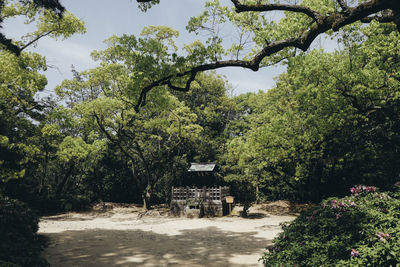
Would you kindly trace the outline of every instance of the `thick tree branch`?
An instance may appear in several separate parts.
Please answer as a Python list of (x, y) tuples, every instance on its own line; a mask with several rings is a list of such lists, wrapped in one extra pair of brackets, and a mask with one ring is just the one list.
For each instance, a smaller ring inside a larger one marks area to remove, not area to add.
[(395, 21), (395, 17), (393, 13), (391, 11), (390, 13), (382, 15), (378, 15), (366, 17), (360, 20), (361, 22), (365, 23), (369, 23), (373, 21), (374, 20), (381, 23), (386, 23), (393, 22)]
[(389, 9), (394, 8), (400, 4), (395, 0), (369, 0), (371, 1), (364, 2), (353, 8), (349, 8), (347, 14), (333, 14), (329, 17), (333, 17), (334, 21), (332, 28), (335, 32), (336, 31), (344, 26), (361, 20), (373, 14)]
[(298, 13), (302, 13), (308, 16), (314, 20), (314, 21), (318, 21), (321, 16), (321, 14), (307, 7), (298, 5), (284, 4), (265, 4), (245, 5), (241, 4), (239, 0), (231, 0), (231, 1), (234, 5), (237, 13), (253, 11), (255, 12), (276, 11), (289, 11)]
[[(188, 91), (198, 72), (213, 70), (226, 67), (240, 67), (250, 69), (256, 72), (260, 67), (261, 61), (265, 58), (278, 52), (286, 48), (293, 47), (306, 51), (314, 40), (321, 34), (331, 30), (337, 31), (342, 27), (358, 21), (369, 22), (375, 19), (380, 22), (395, 22), (400, 30), (400, 19), (396, 17), (400, 10), (400, 1), (396, 0), (372, 0), (362, 3), (355, 7), (348, 7), (344, 1), (338, 0), (338, 4), (342, 7), (342, 11), (333, 13), (327, 15), (323, 15), (308, 8), (303, 6), (286, 4), (255, 4), (247, 5), (241, 4), (239, 0), (231, 0), (235, 6), (237, 12), (246, 12), (251, 11), (260, 12), (278, 10), (282, 10), (302, 13), (312, 18), (314, 22), (307, 31), (303, 32), (300, 36), (278, 41), (268, 44), (250, 60), (228, 60), (205, 64), (193, 67), (186, 71), (164, 77), (150, 84), (142, 89), (135, 109), (138, 111), (140, 107), (146, 104), (146, 95), (154, 87), (166, 85), (174, 90), (183, 91)], [(184, 87), (173, 86), (172, 81), (177, 78), (180, 78), (188, 76), (189, 77)], [(390, 10), (394, 12), (388, 12), (389, 15), (382, 16), (376, 15), (378, 12)], [(146, 0), (137, 0), (137, 2), (150, 2)]]
[[(138, 113), (140, 107), (146, 105), (146, 97), (148, 92), (155, 87), (165, 85), (171, 86), (171, 89), (184, 92), (190, 89), (191, 82), (193, 82), (197, 73), (200, 72), (217, 69), (225, 67), (241, 67), (251, 69), (257, 72), (259, 66), (252, 65), (251, 61), (237, 60), (227, 60), (223, 61), (201, 65), (194, 67), (190, 70), (172, 75), (167, 76), (156, 81), (143, 88), (140, 94), (137, 105), (136, 104), (135, 109)], [(185, 87), (182, 88), (172, 85), (172, 80), (175, 78), (179, 78), (184, 77), (190, 75)]]

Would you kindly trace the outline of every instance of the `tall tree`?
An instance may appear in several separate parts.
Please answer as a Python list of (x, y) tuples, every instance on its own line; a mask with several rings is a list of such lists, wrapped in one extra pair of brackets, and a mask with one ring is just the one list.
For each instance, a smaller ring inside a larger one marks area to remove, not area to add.
[[(265, 98), (260, 102), (263, 112), (253, 114), (250, 119), (251, 129), (243, 136), (231, 142), (230, 149), (233, 173), (254, 173), (257, 169), (266, 194), (282, 197), (282, 192), (286, 197), (295, 196), (299, 199), (317, 201), (324, 197), (334, 194), (343, 194), (351, 184), (364, 183), (373, 184), (383, 187), (393, 184), (398, 178), (400, 171), (398, 167), (399, 135), (398, 121), (399, 67), (398, 53), (399, 33), (392, 30), (394, 25), (383, 25), (373, 21), (369, 26), (360, 28), (363, 34), (359, 34), (359, 29), (349, 29), (343, 33), (344, 52), (326, 53), (319, 51), (289, 59), (288, 72), (280, 76), (276, 87), (258, 98)], [(235, 162), (235, 155), (241, 155)]]
[(153, 27), (144, 28), (141, 39), (134, 36), (111, 37), (108, 41), (109, 46), (106, 50), (92, 53), (94, 57), (101, 61), (101, 67), (80, 73), (80, 78), (63, 82), (56, 90), (59, 96), (63, 97), (75, 113), (89, 121), (94, 121), (102, 135), (128, 158), (132, 176), (141, 192), (145, 210), (150, 208), (152, 198), (157, 185), (171, 169), (178, 171), (186, 166), (179, 166), (186, 153), (186, 147), (197, 138), (202, 129), (199, 125), (195, 124), (197, 116), (187, 107), (175, 97), (161, 88), (154, 91), (151, 103), (139, 113), (135, 111), (134, 106), (139, 94), (137, 88), (150, 79), (163, 75), (170, 59), (168, 49), (173, 49), (174, 45), (172, 37), (178, 35), (176, 31), (166, 27)]
[[(40, 123), (45, 117), (44, 113), (47, 105), (39, 102), (34, 99), (35, 94), (45, 88), (47, 80), (42, 73), (47, 67), (45, 58), (36, 53), (26, 52), (21, 52), (19, 56), (9, 51), (7, 47), (0, 45), (0, 128), (0, 169), (2, 182), (15, 178), (20, 178), (29, 175), (36, 170), (39, 163), (38, 157), (39, 151)], [(1, 1), (1, 18), (6, 19), (18, 16), (26, 16), (28, 23), (37, 21), (36, 30), (26, 35), (27, 45), (32, 44), (44, 36), (68, 38), (75, 33), (81, 33), (85, 31), (84, 23), (71, 14), (60, 17), (56, 13), (39, 9), (31, 3), (11, 3), (7, 1)]]

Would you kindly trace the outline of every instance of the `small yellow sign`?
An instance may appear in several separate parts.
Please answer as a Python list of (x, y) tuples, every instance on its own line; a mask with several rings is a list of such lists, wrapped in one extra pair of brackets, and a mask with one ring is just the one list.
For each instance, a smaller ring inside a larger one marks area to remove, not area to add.
[(234, 203), (234, 197), (232, 196), (226, 196), (225, 199), (226, 203), (228, 203), (229, 204)]

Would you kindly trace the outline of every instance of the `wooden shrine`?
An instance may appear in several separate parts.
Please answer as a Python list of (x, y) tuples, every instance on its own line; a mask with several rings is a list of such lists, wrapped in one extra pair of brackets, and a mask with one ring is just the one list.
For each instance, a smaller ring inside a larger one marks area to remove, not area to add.
[(183, 215), (190, 217), (215, 216), (222, 216), (228, 212), (228, 206), (225, 199), (229, 196), (230, 190), (228, 186), (215, 186), (215, 178), (213, 174), (216, 164), (214, 163), (192, 163), (187, 173), (187, 177), (185, 177), (184, 186), (172, 187), (171, 192), (171, 211), (173, 214), (178, 216)]

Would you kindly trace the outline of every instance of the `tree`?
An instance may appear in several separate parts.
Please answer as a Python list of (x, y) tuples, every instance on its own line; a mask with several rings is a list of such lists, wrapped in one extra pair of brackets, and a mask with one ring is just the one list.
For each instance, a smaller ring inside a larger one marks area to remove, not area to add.
[[(89, 122), (94, 122), (97, 126), (97, 131), (122, 153), (127, 157), (132, 176), (141, 192), (144, 209), (150, 209), (156, 186), (165, 179), (176, 179), (176, 177), (165, 177), (171, 173), (178, 176), (180, 170), (187, 168), (185, 159), (186, 149), (198, 136), (202, 128), (196, 124), (197, 116), (187, 107), (175, 97), (161, 88), (153, 92), (151, 103), (138, 113), (134, 109), (134, 105), (139, 93), (136, 89), (153, 77), (161, 76), (167, 70), (169, 58), (168, 49), (175, 46), (171, 37), (178, 35), (176, 31), (164, 26), (158, 27), (153, 27), (144, 28), (141, 39), (134, 36), (111, 37), (108, 41), (109, 46), (106, 50), (93, 52), (93, 57), (101, 61), (101, 67), (82, 72), (72, 80), (64, 81), (56, 90), (59, 96), (66, 100), (73, 113)], [(170, 180), (165, 185), (169, 188)]]
[[(189, 31), (198, 33), (203, 30), (209, 32), (209, 37), (205, 44), (196, 41), (190, 45), (190, 53), (183, 59), (175, 60), (170, 63), (170, 69), (161, 78), (148, 81), (142, 88), (136, 107), (137, 110), (146, 103), (146, 96), (149, 91), (158, 86), (165, 85), (174, 90), (187, 91), (199, 72), (227, 67), (238, 67), (247, 68), (256, 71), (261, 67), (276, 64), (289, 57), (297, 54), (298, 50), (304, 51), (308, 50), (312, 42), (323, 33), (335, 32), (347, 25), (360, 21), (364, 23), (375, 21), (382, 23), (395, 23), (398, 32), (400, 28), (400, 3), (395, 0), (388, 0), (350, 1), (340, 0), (320, 1), (310, 0), (302, 1), (300, 5), (293, 1), (286, 2), (278, 1), (272, 4), (268, 1), (238, 0), (231, 0), (234, 9), (222, 6), (216, 1), (206, 3), (206, 11), (197, 18), (192, 18), (187, 27)], [(238, 30), (238, 43), (234, 43), (231, 48), (225, 50), (222, 45), (222, 38), (218, 34), (220, 30), (219, 26), (227, 21), (231, 22)], [(274, 21), (268, 21), (264, 13), (273, 11), (282, 11), (286, 14), (278, 23)], [(151, 6), (160, 2), (159, 0), (137, 0), (145, 10)], [(224, 59), (222, 57), (230, 54), (233, 59)], [(250, 49), (245, 48), (252, 42), (254, 46)], [(251, 51), (241, 56), (246, 49)], [(182, 60), (186, 63), (181, 64)]]
[(349, 186), (360, 183), (377, 185), (383, 188), (393, 184), (398, 178), (400, 171), (398, 167), (399, 135), (398, 115), (399, 73), (400, 62), (398, 56), (399, 33), (393, 30), (394, 25), (383, 25), (373, 21), (368, 27), (350, 28), (343, 32), (342, 41), (345, 47), (344, 51), (332, 53), (316, 51), (289, 59), (288, 72), (280, 76), (276, 88), (257, 96), (259, 111), (249, 115), (250, 128), (244, 135), (234, 139), (228, 147), (231, 173), (248, 176), (251, 182), (257, 176), (262, 192), (272, 198), (295, 198), (295, 200), (309, 200), (318, 201), (324, 197), (344, 194)]
[[(20, 193), (14, 192), (19, 196), (28, 191), (34, 195), (43, 188), (44, 177), (41, 172), (44, 161), (45, 153), (41, 137), (43, 124), (48, 110), (52, 104), (46, 101), (38, 101), (34, 98), (36, 93), (44, 89), (47, 83), (47, 79), (42, 73), (47, 67), (45, 58), (37, 53), (19, 51), (19, 56), (9, 51), (9, 47), (0, 45), (0, 129), (0, 175), (1, 189), (9, 185), (18, 178), (24, 182), (14, 182), (24, 184)], [(81, 33), (85, 31), (84, 23), (68, 12), (61, 17), (56, 13), (39, 8), (31, 2), (15, 3), (8, 1), (1, 1), (0, 17), (4, 20), (18, 16), (26, 16), (27, 22), (37, 22), (37, 29), (23, 37), (28, 42), (21, 47), (27, 47), (43, 37), (48, 36), (54, 38), (67, 38), (76, 33)]]
[(203, 129), (189, 156), (190, 161), (203, 162), (218, 162), (224, 152), (226, 140), (228, 136), (227, 128), (234, 112), (234, 102), (228, 97), (227, 92), (229, 86), (226, 81), (214, 73), (201, 73), (197, 78), (190, 91), (185, 93), (183, 92), (172, 91), (173, 94), (177, 96), (179, 100), (184, 102), (186, 106), (190, 108), (191, 111), (197, 115), (196, 124), (200, 125)]

